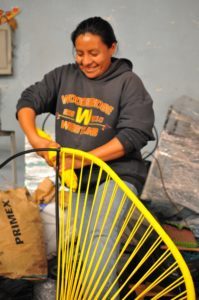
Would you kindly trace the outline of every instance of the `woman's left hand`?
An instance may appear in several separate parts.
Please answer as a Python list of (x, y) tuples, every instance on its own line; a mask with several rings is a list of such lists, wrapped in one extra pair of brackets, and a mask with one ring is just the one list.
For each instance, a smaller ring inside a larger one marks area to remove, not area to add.
[(73, 157), (73, 155), (68, 154), (66, 155), (62, 157), (62, 156), (61, 154), (60, 165), (60, 171), (64, 170), (73, 169), (78, 169), (82, 167), (84, 164), (85, 166), (84, 160), (83, 162), (82, 158), (77, 156)]

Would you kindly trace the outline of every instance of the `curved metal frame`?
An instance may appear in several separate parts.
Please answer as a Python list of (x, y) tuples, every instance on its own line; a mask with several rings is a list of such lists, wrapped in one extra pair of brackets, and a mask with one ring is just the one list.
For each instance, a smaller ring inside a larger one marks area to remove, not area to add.
[[(157, 221), (136, 196), (111, 168), (104, 162), (96, 157), (90, 154), (83, 151), (69, 148), (39, 148), (37, 149), (32, 149), (18, 153), (10, 157), (2, 163), (0, 165), (0, 169), (14, 159), (18, 157), (32, 152), (45, 151), (52, 151), (56, 152), (56, 166), (55, 171), (56, 175), (56, 180), (55, 184), (56, 188), (56, 195), (55, 193), (56, 201), (56, 231), (57, 245), (59, 245), (59, 234), (60, 230), (59, 221), (59, 176), (60, 168), (59, 170), (60, 158), (60, 154), (63, 155), (68, 154), (73, 156), (73, 159), (75, 156), (82, 157), (82, 159), (87, 159), (91, 161), (98, 166), (104, 171), (116, 182), (118, 186), (127, 196), (133, 203), (137, 209), (141, 212), (148, 222), (165, 243), (178, 265), (181, 272), (183, 276), (183, 281), (185, 285), (187, 294), (185, 299), (184, 297), (179, 299), (195, 300), (195, 292), (193, 283), (191, 275), (187, 265), (179, 251), (176, 246)], [(58, 295), (57, 294), (57, 299), (60, 299)]]

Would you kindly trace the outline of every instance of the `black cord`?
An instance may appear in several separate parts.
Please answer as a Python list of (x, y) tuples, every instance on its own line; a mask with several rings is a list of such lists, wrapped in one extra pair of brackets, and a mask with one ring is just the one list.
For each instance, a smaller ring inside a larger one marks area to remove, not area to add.
[(156, 142), (154, 146), (153, 150), (144, 157), (143, 156), (143, 160), (145, 160), (153, 154), (157, 148), (159, 141), (158, 132), (155, 126), (155, 124), (153, 128), (155, 135), (155, 140)]
[(43, 151), (58, 152), (56, 153), (60, 152), (60, 149), (58, 148), (33, 148), (35, 149), (31, 149), (20, 152), (12, 156), (11, 156), (2, 163), (0, 165), (0, 169), (2, 168), (9, 163), (9, 162), (18, 157), (29, 153)]
[[(150, 156), (152, 156), (156, 163), (159, 171), (161, 183), (162, 183), (162, 187), (164, 191), (166, 196), (170, 202), (175, 208), (178, 214), (180, 213), (180, 209), (178, 207), (175, 202), (169, 194), (165, 185), (162, 169), (160, 165), (159, 161), (153, 154), (157, 148), (158, 147), (159, 139), (157, 130), (155, 126), (153, 128), (154, 130), (156, 142), (154, 147), (153, 150), (144, 157), (143, 156), (143, 160), (145, 160)], [(181, 218), (183, 222), (184, 221), (185, 224), (189, 229), (190, 227), (188, 223), (187, 220), (185, 220), (182, 216)]]
[(42, 124), (42, 130), (45, 131), (45, 124), (49, 117), (50, 117), (51, 113), (48, 113), (44, 120)]
[[(175, 202), (169, 194), (165, 185), (164, 179), (163, 176), (162, 168), (161, 168), (159, 160), (153, 155), (152, 156), (156, 163), (159, 171), (161, 183), (162, 183), (162, 186), (166, 196), (170, 202), (175, 208), (177, 212), (178, 215), (180, 213), (180, 209), (178, 207)], [(188, 229), (189, 228), (190, 228), (189, 224), (188, 224), (187, 220), (185, 220), (182, 216), (181, 218), (183, 222), (184, 220), (184, 222)]]

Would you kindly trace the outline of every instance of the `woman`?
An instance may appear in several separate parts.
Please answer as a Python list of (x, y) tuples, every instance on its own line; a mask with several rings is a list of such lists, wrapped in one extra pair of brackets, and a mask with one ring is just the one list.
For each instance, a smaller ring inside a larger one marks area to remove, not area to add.
[[(71, 35), (72, 42), (75, 50), (75, 63), (61, 66), (50, 72), (40, 81), (26, 89), (22, 94), (17, 106), (17, 114), (20, 124), (33, 148), (58, 147), (69, 147), (84, 150), (107, 162), (110, 166), (128, 185), (135, 192), (139, 194), (141, 190), (146, 177), (146, 168), (141, 156), (140, 149), (146, 145), (149, 140), (153, 140), (152, 128), (154, 121), (154, 115), (152, 107), (152, 100), (139, 77), (132, 70), (132, 63), (126, 59), (118, 59), (113, 57), (117, 46), (117, 41), (111, 25), (100, 17), (92, 17), (80, 23)], [(37, 134), (35, 120), (38, 114), (49, 112), (56, 115), (56, 141), (50, 142)], [(40, 153), (50, 165), (47, 153)], [(82, 167), (77, 159), (74, 164), (76, 169)], [(71, 162), (67, 159), (65, 168), (70, 168)], [(114, 279), (114, 274), (109, 283)]]

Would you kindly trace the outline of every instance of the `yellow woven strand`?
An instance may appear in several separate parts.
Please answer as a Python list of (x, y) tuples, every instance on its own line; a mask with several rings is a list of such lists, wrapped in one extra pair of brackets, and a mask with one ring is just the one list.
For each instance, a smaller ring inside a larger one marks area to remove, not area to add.
[[(97, 270), (103, 256), (105, 250), (108, 243), (113, 230), (118, 219), (121, 211), (126, 200), (126, 195), (123, 195), (123, 197), (120, 204), (118, 208), (118, 210), (113, 221), (109, 234), (107, 237), (106, 244), (105, 242), (104, 248), (101, 254), (100, 255), (98, 262), (96, 266), (95, 275), (97, 271)], [(107, 265), (110, 259), (111, 255), (109, 253), (109, 256), (106, 261), (106, 262), (97, 279), (89, 296), (88, 300), (92, 299), (94, 293), (99, 283)], [(129, 211), (129, 218), (130, 218), (135, 208), (135, 207), (133, 204)], [(115, 247), (115, 244), (112, 249), (112, 252)], [(127, 214), (127, 218), (128, 220), (128, 216)]]
[(181, 277), (180, 277), (173, 282), (162, 290), (161, 292), (157, 293), (157, 294), (154, 298), (153, 296), (153, 300), (156, 300), (163, 296), (167, 294), (171, 291), (178, 287), (185, 282), (184, 281), (183, 276), (182, 275)]
[[(99, 237), (94, 249), (92, 257), (90, 263), (90, 265), (87, 271), (89, 274), (94, 259), (96, 255), (96, 252), (100, 241), (100, 237), (104, 234), (103, 233), (109, 214), (113, 204), (116, 193), (117, 193), (118, 187), (119, 186), (115, 185), (108, 205), (107, 210), (105, 214), (101, 229), (99, 235)], [(99, 264), (102, 258), (102, 255), (100, 255), (99, 259), (98, 257), (98, 262), (93, 273), (91, 279), (90, 277), (89, 282), (85, 291), (84, 290), (84, 295), (83, 299), (87, 300), (89, 298), (87, 297), (91, 284), (92, 284), (95, 277), (95, 275), (98, 269)], [(107, 236), (106, 242), (103, 248), (103, 252), (101, 254), (105, 251), (108, 240), (107, 242), (108, 237)], [(114, 227), (111, 228), (109, 234), (111, 235)], [(118, 213), (121, 213), (122, 207), (121, 210), (119, 208), (121, 205), (118, 208)], [(85, 279), (85, 284), (86, 282), (88, 276)]]
[[(81, 255), (81, 261), (83, 261), (83, 257), (84, 251), (86, 244), (87, 239), (90, 225), (92, 217), (94, 207), (95, 207), (96, 198), (99, 186), (102, 173), (102, 169), (100, 168), (98, 177), (95, 189), (94, 198), (93, 196), (93, 201), (89, 218), (87, 225), (86, 232), (84, 237), (84, 241), (82, 247), (80, 257)], [(74, 300), (77, 299), (78, 295), (80, 289), (84, 278), (83, 277), (84, 273), (82, 269), (81, 268), (80, 274), (80, 278), (79, 276), (77, 287), (74, 296)]]
[[(114, 265), (110, 271), (109, 274), (99, 290), (96, 296), (97, 298), (100, 295), (103, 289), (104, 288), (107, 281), (111, 275), (113, 271), (123, 254), (126, 248), (127, 248), (136, 232), (141, 224), (143, 220), (143, 216), (141, 214), (137, 221), (134, 227), (134, 229), (131, 233), (124, 246), (120, 252), (120, 253)], [(119, 242), (121, 237), (124, 232), (125, 228), (126, 230), (126, 226), (128, 223), (126, 219), (126, 221), (121, 228), (117, 238), (113, 247), (115, 248), (115, 245), (118, 245)], [(113, 249), (112, 249), (106, 262), (101, 273), (104, 272), (105, 268), (106, 268), (109, 261), (114, 251)], [(100, 276), (100, 280), (101, 278), (101, 274), (100, 274), (99, 278)], [(133, 207), (133, 212), (134, 210), (134, 205)], [(129, 216), (129, 220), (130, 218), (132, 216)]]
[[(115, 264), (110, 271), (108, 277), (107, 275), (106, 281), (104, 281), (96, 296), (97, 298), (100, 295), (106, 283), (106, 282), (111, 275), (114, 269), (114, 266), (118, 263), (126, 248), (127, 248), (131, 241), (133, 237), (140, 225), (142, 221), (143, 217), (141, 215), (140, 217), (136, 223), (136, 225), (134, 229), (131, 233), (118, 257), (115, 263)], [(104, 272), (111, 257), (113, 253), (116, 246), (120, 241), (121, 237), (124, 232), (129, 221), (135, 209), (134, 205), (132, 205), (132, 209), (121, 228), (117, 238), (110, 253), (104, 266), (99, 277), (101, 280), (102, 275)]]
[(176, 262), (175, 262), (167, 269), (153, 282), (140, 294), (138, 295), (140, 296), (136, 297), (136, 300), (140, 299), (142, 297), (149, 291), (157, 285), (164, 279), (175, 271), (178, 267)]
[[(85, 252), (84, 249), (86, 252), (84, 256), (82, 262), (82, 264), (80, 278), (82, 278), (81, 285), (81, 290), (80, 287), (78, 293), (79, 291), (78, 299), (82, 299), (82, 290), (84, 286), (85, 282), (85, 275), (86, 277), (87, 272), (86, 267), (89, 257), (89, 254), (91, 246), (91, 242), (94, 234), (92, 234), (91, 239), (87, 239), (92, 218), (93, 214), (93, 211), (95, 206), (95, 202), (91, 209), (89, 219), (89, 224), (87, 224), (86, 234), (86, 238), (84, 240), (84, 244), (81, 250), (81, 253)], [(106, 193), (105, 192), (107, 189), (108, 185), (110, 181), (110, 177), (108, 176), (107, 176), (104, 187), (104, 190), (102, 194), (102, 200), (100, 204), (98, 214), (95, 221), (98, 219), (99, 212), (101, 209), (103, 201), (104, 198)], [(97, 198), (96, 198), (98, 191), (98, 187), (95, 191), (95, 200), (96, 201)], [(86, 243), (87, 242), (89, 242), (89, 244), (86, 249), (85, 249)], [(95, 223), (93, 228), (93, 232), (95, 230), (96, 222)], [(84, 273), (86, 272), (86, 274)], [(83, 252), (82, 250), (83, 249)]]
[(181, 297), (180, 300), (184, 299), (188, 299), (186, 298), (187, 296), (187, 291), (185, 291), (183, 292), (178, 295), (177, 295), (173, 298), (171, 299), (173, 300), (175, 300), (180, 299), (178, 298), (182, 296), (185, 295), (182, 299)]
[[(74, 298), (74, 294), (76, 290), (76, 286), (79, 279), (81, 269), (81, 265), (83, 260), (83, 257), (84, 247), (82, 251), (81, 251), (76, 270), (75, 275), (72, 292), (71, 297), (72, 300)], [(93, 164), (94, 163), (91, 163), (89, 173), (87, 186), (85, 194), (83, 207), (82, 212), (83, 217), (85, 214), (87, 204), (89, 193), (90, 183), (92, 174)], [(77, 238), (76, 252), (76, 256), (78, 256), (79, 249), (80, 245), (81, 236), (84, 222), (84, 218), (81, 218), (79, 230)], [(81, 188), (81, 186), (79, 186), (79, 191)], [(82, 182), (82, 177), (81, 180)]]
[(167, 269), (157, 278), (140, 294), (138, 295), (140, 296), (136, 297), (136, 300), (143, 296), (149, 291), (151, 290), (156, 286), (164, 279), (172, 273), (179, 267), (175, 265), (177, 264), (176, 263), (176, 262), (172, 264), (174, 265), (172, 265)]
[[(81, 290), (79, 295), (79, 299), (82, 299), (82, 297), (90, 270), (92, 266), (92, 262), (94, 258), (93, 255), (90, 258), (90, 252), (94, 238), (95, 232), (98, 222), (103, 206), (105, 198), (106, 198), (106, 194), (110, 180), (105, 183), (99, 207), (98, 212), (96, 217), (95, 222), (92, 229), (92, 233), (87, 250), (87, 252), (84, 261), (83, 260), (82, 274), (86, 273), (84, 277), (84, 279), (82, 283)], [(89, 265), (87, 270), (86, 268), (88, 260), (89, 258)], [(95, 248), (94, 252), (96, 252), (97, 249)], [(91, 279), (92, 281), (92, 276)]]
[[(65, 300), (66, 298), (66, 294), (68, 286), (68, 279), (70, 275), (68, 271), (67, 271), (69, 268), (69, 263), (70, 256), (69, 258), (70, 245), (70, 241), (68, 244), (67, 241), (64, 245), (63, 250), (64, 248), (62, 257), (63, 259), (62, 265), (63, 273), (63, 283), (62, 281), (63, 287), (63, 296)], [(70, 228), (68, 227), (69, 221), (67, 225), (66, 223), (64, 239), (66, 241), (70, 233)], [(67, 211), (69, 212), (68, 215), (70, 219), (70, 209)]]
[(60, 279), (61, 281), (60, 274), (61, 257), (62, 241), (62, 237), (64, 228), (63, 227), (64, 225), (62, 221), (64, 217), (64, 208), (63, 206), (64, 202), (63, 197), (64, 199), (64, 190), (62, 187), (60, 195), (60, 201), (59, 206), (60, 204), (59, 215), (60, 220), (59, 227), (59, 239), (58, 252), (57, 256), (58, 256), (57, 276), (56, 296), (56, 300), (59, 300), (60, 292), (61, 294), (60, 287), (60, 283), (61, 285)]
[[(70, 214), (71, 215), (67, 216), (68, 220), (68, 232), (66, 232), (65, 240), (66, 239), (67, 241), (68, 237), (70, 237), (70, 241), (67, 242), (68, 247), (67, 260), (67, 269), (65, 269), (67, 274), (66, 273), (65, 283), (66, 281), (65, 288), (66, 300), (70, 299), (69, 296), (70, 298), (69, 292), (70, 294), (69, 286), (69, 282), (71, 275), (71, 271), (73, 258), (74, 242), (75, 229), (72, 224), (73, 211), (72, 200), (73, 196), (72, 185), (72, 175), (70, 179), (69, 197), (70, 201), (69, 202), (69, 208)], [(74, 155), (73, 153), (72, 160), (72, 170), (74, 170)], [(71, 225), (72, 227), (72, 232), (71, 229)]]
[(179, 298), (179, 300), (187, 300), (187, 296), (183, 296), (185, 297)]
[[(90, 258), (89, 267), (87, 270), (87, 273), (84, 281), (84, 285), (85, 285), (90, 271), (93, 264), (94, 258), (95, 258), (98, 247), (101, 237), (101, 235), (103, 235), (104, 228), (109, 214), (113, 204), (115, 196), (117, 192), (118, 186), (115, 184), (110, 200), (105, 214), (101, 229), (99, 235), (99, 237), (95, 246), (94, 250), (92, 254), (92, 257)], [(87, 286), (85, 292), (84, 290), (84, 295), (85, 296), (82, 298), (87, 300), (87, 294), (88, 296), (89, 289), (94, 279), (95, 275), (97, 271), (97, 266), (95, 266), (95, 270), (92, 275)], [(82, 286), (82, 291), (84, 287), (85, 286)], [(94, 229), (93, 232), (95, 229), (94, 227)], [(112, 234), (112, 231), (111, 232)]]
[[(80, 198), (80, 194), (82, 179), (83, 170), (84, 162), (84, 158), (82, 158), (81, 165), (81, 167), (79, 179), (78, 189), (76, 202), (77, 203), (76, 208), (74, 220), (74, 230), (75, 234), (74, 238), (76, 238), (76, 229), (78, 218), (79, 206)], [(71, 299), (72, 295), (72, 290), (74, 282), (75, 271), (77, 266), (77, 262), (79, 250), (79, 245), (78, 240), (76, 244), (74, 251), (75, 250), (74, 256), (72, 253), (73, 257), (73, 261), (71, 275), (68, 285), (69, 285), (70, 295), (69, 293), (70, 298), (68, 299)], [(80, 231), (79, 234), (81, 235)]]
[[(72, 270), (74, 269), (74, 258), (76, 233), (77, 220), (78, 216), (79, 206), (79, 196), (76, 200), (75, 198), (76, 203), (75, 204), (75, 210), (74, 219), (72, 227), (72, 231), (70, 241), (71, 241), (70, 243), (69, 264), (67, 272), (68, 272), (70, 276), (68, 279), (67, 285), (68, 287), (67, 295), (67, 299), (71, 300), (71, 282), (73, 279), (73, 274)], [(71, 175), (70, 184), (70, 188), (72, 194), (72, 188), (73, 184), (72, 183), (73, 178)], [(74, 172), (74, 162), (75, 158), (73, 154), (72, 161), (72, 169)], [(71, 202), (71, 207), (73, 207), (72, 200)], [(73, 222), (70, 222), (70, 226), (72, 223)]]
[[(64, 229), (65, 231), (64, 226), (65, 226), (64, 223), (64, 210), (62, 210), (63, 214), (60, 217), (60, 227), (61, 229), (59, 237), (60, 243), (60, 253), (61, 257), (60, 262), (60, 266), (58, 266), (58, 268), (60, 275), (60, 298), (64, 297), (63, 296), (63, 289), (64, 271), (62, 267), (63, 259), (63, 247), (64, 247), (63, 245), (64, 241), (63, 236), (64, 238)], [(62, 190), (62, 194), (61, 201), (63, 201), (63, 196), (64, 198), (63, 192)], [(63, 178), (61, 178), (61, 182), (63, 185)], [(62, 204), (61, 202), (61, 206), (62, 208)], [(59, 204), (60, 206), (60, 203)]]
[[(105, 300), (108, 295), (112, 289), (113, 287), (118, 281), (121, 276), (132, 259), (137, 253), (144, 243), (153, 230), (154, 229), (150, 226), (149, 226), (140, 240), (136, 246), (130, 257), (127, 261), (122, 269), (115, 279), (111, 286), (110, 287), (107, 291), (103, 298), (103, 300)], [(117, 296), (118, 292), (116, 292), (113, 297), (113, 299)], [(113, 266), (116, 268), (116, 265)]]
[[(126, 199), (126, 195), (123, 195), (122, 199), (118, 208), (118, 212), (113, 220), (113, 222), (109, 233), (107, 237), (106, 242), (104, 245), (103, 249), (98, 259), (98, 261), (96, 265), (95, 269), (93, 273), (93, 276), (95, 276), (97, 272), (98, 268), (100, 264), (105, 251), (109, 241), (114, 228), (115, 228), (116, 223), (124, 205)], [(92, 297), (94, 292), (98, 285), (100, 279), (98, 275), (98, 280), (96, 281), (95, 282), (93, 287), (87, 299), (93, 298)], [(89, 289), (89, 285), (87, 288)], [(90, 281), (89, 284), (90, 286)]]
[[(135, 267), (131, 273), (125, 281), (120, 287), (118, 291), (118, 293), (122, 290), (124, 286), (126, 286), (129, 281), (137, 271), (143, 264), (146, 260), (157, 248), (161, 243), (162, 241), (161, 237), (158, 237), (156, 241), (153, 244), (148, 251), (143, 257), (136, 267)], [(129, 258), (129, 262), (127, 266), (128, 266), (131, 261), (133, 260), (134, 256)], [(115, 294), (114, 296), (116, 296)]]
[[(62, 263), (62, 267), (63, 273), (62, 271), (63, 276), (62, 285), (62, 291), (63, 299), (66, 299), (66, 295), (68, 284), (69, 270), (68, 272), (70, 260), (69, 254), (70, 248), (70, 228), (71, 224), (72, 204), (72, 190), (70, 187), (69, 192), (69, 200), (67, 214), (67, 218), (66, 223), (64, 218), (64, 228), (65, 229), (63, 239), (63, 246), (62, 250), (63, 252), (62, 259), (63, 259)], [(63, 152), (62, 155), (62, 168), (61, 172), (63, 173), (65, 169), (65, 156)], [(63, 181), (62, 184), (64, 184)]]
[(64, 234), (65, 230), (64, 217), (64, 207), (63, 209), (64, 201), (64, 191), (62, 191), (61, 203), (61, 207), (60, 224), (60, 232), (59, 236), (60, 244), (59, 255), (61, 256), (59, 260), (58, 270), (61, 270), (58, 272), (60, 275), (61, 280), (60, 285), (60, 296), (62, 295), (63, 291), (63, 285), (64, 275), (62, 267), (61, 268), (63, 261), (61, 260), (63, 260), (64, 242)]
[[(59, 260), (60, 261), (60, 265), (58, 265), (58, 269), (60, 274), (60, 293), (60, 298), (62, 299), (64, 295), (63, 294), (63, 286), (65, 277), (63, 261), (64, 259), (64, 254), (63, 256), (64, 251), (65, 237), (65, 224), (64, 207), (64, 190), (62, 187), (61, 193), (62, 197), (61, 198), (61, 204), (58, 205), (61, 205), (60, 225), (60, 231), (59, 235), (60, 247), (59, 249), (60, 255), (61, 256)], [(64, 179), (62, 176), (61, 181), (61, 186), (64, 187)], [(62, 170), (63, 171), (64, 164), (63, 163)], [(63, 158), (63, 155), (62, 156)]]
[[(139, 280), (136, 284), (134, 284), (132, 288), (130, 290), (125, 296), (123, 299), (126, 299), (140, 284), (151, 274), (168, 258), (171, 254), (169, 250), (168, 250), (164, 252), (160, 257), (148, 270)], [(125, 285), (129, 280), (129, 279), (133, 276), (129, 275), (130, 278), (127, 278), (126, 282), (125, 280)]]
[[(130, 235), (126, 241), (125, 244), (120, 252), (120, 253), (112, 268), (109, 272), (109, 274), (106, 279), (101, 286), (97, 295), (98, 297), (99, 295), (105, 286), (105, 285), (107, 281), (111, 275), (114, 269), (118, 263), (124, 252), (130, 243), (134, 236), (137, 231), (142, 223), (142, 222), (144, 218), (141, 214), (139, 218), (138, 218), (133, 230), (132, 231)], [(124, 231), (125, 230), (128, 223), (129, 222), (124, 222), (123, 226), (121, 228), (117, 238), (113, 247), (115, 248), (116, 244), (117, 246), (119, 242)], [(110, 253), (106, 263), (104, 267), (108, 265), (107, 264), (114, 251), (114, 249), (112, 249), (112, 251)]]
[[(67, 249), (64, 252), (64, 255), (65, 265), (63, 261), (63, 265), (65, 277), (64, 280), (64, 288), (63, 292), (64, 296), (64, 299), (68, 299), (67, 295), (68, 289), (68, 280), (70, 277), (71, 268), (72, 260), (73, 256), (72, 258), (70, 254), (72, 247), (72, 240), (73, 230), (71, 231), (72, 211), (72, 199), (73, 195), (72, 186), (72, 176), (70, 179), (69, 198), (68, 208), (67, 213), (67, 217), (65, 229), (65, 241), (64, 250)], [(63, 172), (65, 168), (64, 163), (65, 165), (65, 157), (63, 152), (62, 161), (62, 172)], [(72, 160), (72, 169), (74, 165), (74, 155), (73, 153)]]

